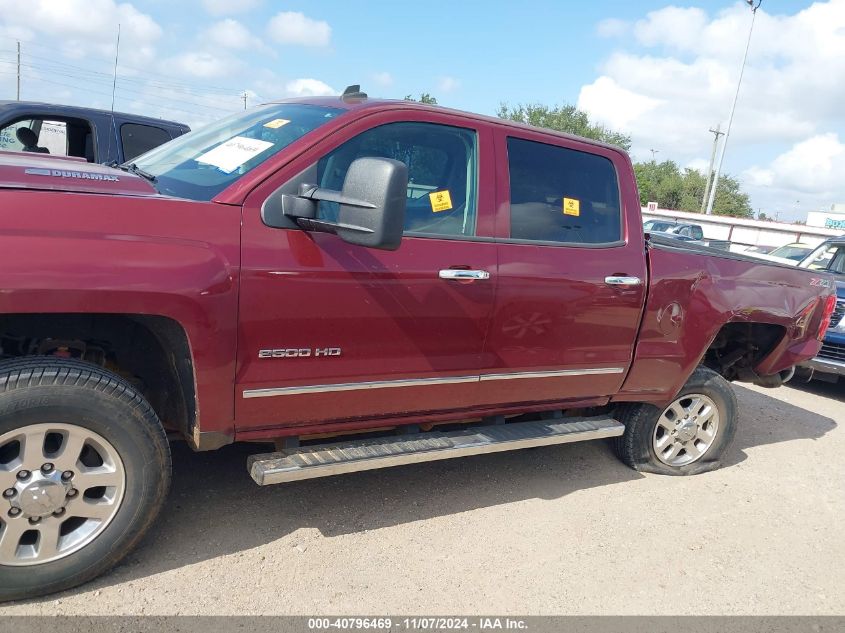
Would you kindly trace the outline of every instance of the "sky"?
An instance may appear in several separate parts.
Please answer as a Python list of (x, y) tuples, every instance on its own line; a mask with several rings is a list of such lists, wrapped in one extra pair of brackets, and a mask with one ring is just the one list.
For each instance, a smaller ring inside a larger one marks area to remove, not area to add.
[[(752, 16), (746, 2), (705, 1), (668, 3), (660, 0), (535, 0), (531, 2), (458, 0), (409, 3), (392, 1), (166, 0), (0, 0), (0, 99), (16, 98), (16, 42), (22, 42), (21, 99), (110, 108), (118, 23), (120, 40), (115, 97), (115, 109), (177, 120), (197, 127), (244, 107), (243, 93), (248, 106), (285, 97), (334, 94), (357, 82), (369, 95), (397, 98), (429, 92), (444, 106), (494, 115), (500, 103), (576, 104), (595, 120), (631, 136), (634, 160), (673, 160), (681, 166), (707, 170), (715, 125), (726, 127)], [(845, 199), (845, 0), (818, 2), (764, 0), (758, 14), (723, 169), (739, 179), (754, 208), (787, 220), (803, 219), (807, 211), (825, 209)]]

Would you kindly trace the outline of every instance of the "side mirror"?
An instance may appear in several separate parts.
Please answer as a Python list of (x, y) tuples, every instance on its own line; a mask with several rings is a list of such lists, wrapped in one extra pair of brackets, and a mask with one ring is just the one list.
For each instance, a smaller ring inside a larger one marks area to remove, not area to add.
[(373, 208), (365, 208), (356, 204), (345, 203), (341, 199), (336, 234), (346, 242), (367, 247), (395, 251), (400, 245), (404, 228), (407, 196), (407, 166), (399, 161), (381, 158), (359, 158), (352, 162), (347, 172), (342, 189), (342, 198), (349, 200), (360, 200), (371, 204)]
[[(403, 162), (381, 158), (359, 158), (352, 162), (346, 174), (342, 191), (322, 189), (314, 185), (302, 184), (298, 195), (284, 194), (281, 200), (284, 215), (294, 220), (301, 229), (332, 233), (351, 244), (386, 250), (396, 250), (400, 245), (404, 228), (407, 191), (407, 167)], [(316, 219), (318, 204), (320, 200), (339, 203), (338, 223)]]

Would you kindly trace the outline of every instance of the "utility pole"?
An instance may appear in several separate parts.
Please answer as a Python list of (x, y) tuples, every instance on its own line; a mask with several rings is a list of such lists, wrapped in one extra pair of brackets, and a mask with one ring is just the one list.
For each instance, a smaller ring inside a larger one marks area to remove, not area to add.
[(17, 100), (20, 101), (20, 91), (21, 69), (21, 48), (20, 41), (17, 41)]
[(752, 11), (752, 18), (744, 54), (741, 65), (736, 91), (730, 113), (724, 141), (715, 173), (712, 186), (709, 195), (706, 210), (706, 214), (712, 214), (712, 211), (721, 170), (731, 129), (742, 80), (750, 46), (756, 14), (763, 0), (751, 0), (745, 0)]
[(247, 108), (247, 106), (248, 92), (245, 90), (241, 98), (243, 99), (244, 105), (244, 110), (248, 109)]
[(709, 166), (708, 168), (706, 184), (701, 207), (701, 213), (704, 213), (706, 209), (711, 181), (713, 174), (713, 170), (719, 137), (724, 135), (725, 133), (720, 131), (720, 122), (714, 131), (711, 127), (709, 131), (714, 134), (714, 139)]
[(655, 162), (655, 157), (658, 152), (659, 154), (659, 150), (653, 149), (648, 150), (652, 153), (652, 162)]

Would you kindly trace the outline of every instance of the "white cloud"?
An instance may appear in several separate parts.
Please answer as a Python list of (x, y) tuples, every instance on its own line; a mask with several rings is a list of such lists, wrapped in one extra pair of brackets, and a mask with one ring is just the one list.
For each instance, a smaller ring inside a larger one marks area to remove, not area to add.
[(294, 97), (317, 96), (332, 96), (340, 93), (325, 83), (319, 80), (311, 78), (300, 78), (286, 83), (285, 88), (286, 96)]
[(597, 33), (600, 37), (607, 38), (612, 38), (619, 37), (628, 33), (631, 25), (627, 22), (623, 20), (615, 18), (608, 18), (599, 22), (596, 28)]
[(709, 164), (709, 160), (702, 158), (694, 158), (686, 163), (685, 167), (689, 169), (695, 170), (701, 173), (706, 175)]
[(243, 24), (233, 19), (229, 18), (215, 23), (206, 30), (202, 36), (203, 41), (227, 48), (236, 49), (246, 49), (259, 43), (257, 40)]
[(112, 0), (65, 0), (58, 2), (47, 0), (31, 0), (24, 2), (17, 0), (0, 0), (0, 15), (3, 21), (2, 28), (5, 34), (18, 36), (28, 40), (41, 35), (49, 37), (53, 46), (59, 46), (67, 58), (79, 58), (91, 53), (114, 55), (118, 24), (121, 24), (121, 49), (131, 50), (136, 63), (147, 61), (155, 56), (153, 44), (162, 36), (162, 28), (148, 15), (139, 11), (130, 3), (117, 4)]
[[(589, 112), (595, 117), (602, 120), (611, 128), (621, 130), (628, 129), (632, 123), (660, 105), (663, 101), (622, 88), (614, 79), (605, 76), (597, 79), (594, 83), (583, 88), (579, 98), (578, 107)], [(623, 102), (625, 107), (619, 107)]]
[[(721, 121), (724, 129), (733, 97), (751, 15), (745, 3), (739, 3), (712, 16), (697, 8), (668, 7), (650, 13), (633, 25), (634, 38), (643, 52), (615, 51), (602, 63), (600, 76), (581, 90), (577, 105), (599, 120), (632, 135), (636, 152), (652, 146), (681, 162), (706, 153), (713, 138), (707, 129)], [(795, 143), (845, 121), (841, 105), (845, 100), (845, 83), (831, 79), (845, 76), (845, 0), (833, 0), (825, 3), (818, 2), (793, 15), (772, 16), (765, 13), (765, 5), (758, 12), (753, 39), (735, 117), (725, 166), (730, 170), (731, 148), (757, 143)]]
[(330, 43), (332, 29), (327, 22), (310, 18), (299, 12), (280, 12), (271, 19), (267, 27), (268, 35), (276, 42), (280, 44), (299, 45), (313, 47), (327, 47)]
[(443, 76), (438, 79), (437, 86), (437, 91), (441, 93), (448, 93), (452, 92), (456, 90), (460, 87), (460, 81), (453, 77), (447, 76)]
[(242, 68), (242, 64), (239, 60), (226, 56), (222, 56), (209, 52), (197, 51), (195, 52), (187, 52), (165, 61), (163, 66), (173, 73), (175, 69), (177, 74), (184, 75), (186, 79), (193, 79), (198, 78), (205, 79), (230, 76)]
[(373, 81), (379, 86), (384, 87), (388, 87), (392, 85), (394, 80), (392, 76), (389, 72), (377, 72), (372, 75)]
[(842, 192), (845, 181), (845, 146), (834, 132), (814, 136), (795, 144), (787, 151), (778, 156), (765, 168), (754, 166), (744, 172), (743, 176), (754, 186), (772, 186), (815, 195), (832, 196), (838, 192)]
[(261, 4), (261, 0), (202, 0), (202, 3), (207, 12), (214, 16), (228, 15), (247, 12), (255, 8)]
[(662, 46), (683, 49), (690, 47), (692, 42), (698, 41), (700, 33), (706, 29), (708, 20), (707, 14), (700, 8), (682, 8), (670, 6), (649, 13), (646, 18), (636, 22), (634, 26), (634, 35), (639, 42), (646, 46)]

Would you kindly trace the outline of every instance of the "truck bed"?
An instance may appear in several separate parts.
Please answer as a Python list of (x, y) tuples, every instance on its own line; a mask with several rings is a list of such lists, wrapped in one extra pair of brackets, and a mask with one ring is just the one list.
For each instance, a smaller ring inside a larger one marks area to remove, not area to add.
[[(649, 273), (649, 290), (631, 371), (617, 400), (663, 402), (680, 388), (696, 365), (733, 362), (735, 366), (718, 368), (734, 380), (753, 382), (789, 369), (805, 358), (814, 356), (822, 344), (816, 337), (821, 320), (825, 298), (834, 292), (832, 279), (828, 275), (805, 269), (762, 261), (753, 257), (663, 238), (650, 238), (646, 245)], [(757, 341), (753, 355), (737, 359), (728, 358), (733, 350), (711, 351), (715, 338), (726, 328), (747, 332), (748, 339)]]

